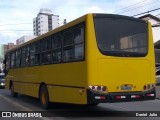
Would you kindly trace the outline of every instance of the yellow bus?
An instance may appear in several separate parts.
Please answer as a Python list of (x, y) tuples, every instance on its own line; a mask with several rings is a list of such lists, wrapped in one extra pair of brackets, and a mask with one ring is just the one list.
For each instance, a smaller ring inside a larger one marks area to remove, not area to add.
[(47, 109), (49, 106), (50, 102), (63, 103), (96, 105), (100, 103), (139, 101), (144, 100), (151, 100), (155, 99), (155, 66), (154, 49), (152, 36), (151, 23), (136, 18), (118, 15), (108, 14), (87, 14), (58, 28), (23, 44), (7, 52), (5, 56), (5, 65), (6, 79), (5, 84), (6, 89), (10, 89), (13, 97), (17, 96), (18, 93), (39, 98), (42, 106)]

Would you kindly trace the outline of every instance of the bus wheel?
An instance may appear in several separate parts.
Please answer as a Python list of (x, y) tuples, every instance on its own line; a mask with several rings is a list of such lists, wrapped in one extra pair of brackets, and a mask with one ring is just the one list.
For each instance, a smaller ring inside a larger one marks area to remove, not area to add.
[(40, 101), (41, 105), (44, 109), (48, 109), (49, 107), (49, 103), (50, 105), (49, 101), (49, 97), (47, 87), (44, 85), (42, 85), (40, 89)]
[(14, 92), (14, 86), (12, 82), (11, 86), (10, 91), (11, 89), (11, 96), (13, 97), (17, 97), (18, 95), (18, 93)]

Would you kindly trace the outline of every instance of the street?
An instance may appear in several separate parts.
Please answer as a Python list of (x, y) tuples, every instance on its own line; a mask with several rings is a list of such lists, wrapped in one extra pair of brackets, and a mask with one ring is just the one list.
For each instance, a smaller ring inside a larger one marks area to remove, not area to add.
[[(160, 118), (156, 117), (115, 117), (113, 116), (118, 116), (123, 112), (122, 114), (127, 114), (127, 111), (150, 111), (148, 112), (155, 111), (160, 111), (160, 86), (158, 87), (157, 88), (157, 96), (156, 100), (146, 101), (133, 102), (117, 103), (102, 103), (97, 106), (92, 107), (72, 105), (60, 104), (53, 105), (51, 109), (47, 110), (47, 113), (52, 116), (56, 116), (54, 117), (50, 117), (44, 118), (46, 117), (37, 118), (22, 118), (24, 119), (30, 120), (34, 119), (39, 120), (49, 120), (56, 119), (61, 120), (68, 119), (74, 119), (75, 117), (69, 116), (71, 117), (65, 117), (63, 113), (64, 113), (64, 111), (88, 111), (87, 116), (85, 117), (79, 117), (80, 113), (79, 112), (76, 118), (80, 119), (97, 119), (97, 117), (86, 117), (91, 115), (92, 114), (96, 112), (90, 112), (95, 110), (95, 111), (99, 112), (95, 115), (97, 115), (101, 112), (99, 111), (121, 111), (116, 115), (101, 117), (99, 118), (102, 119), (111, 119), (117, 119), (122, 120), (120, 119), (127, 120), (128, 118), (131, 119), (136, 119), (153, 120), (157, 120)], [(20, 95), (16, 98), (12, 98), (10, 95), (10, 90), (0, 89), (0, 111), (19, 111), (17, 112), (24, 111), (32, 112), (36, 111), (43, 112), (44, 110), (40, 107), (39, 100), (34, 98), (23, 95)], [(16, 118), (18, 117), (14, 118), (9, 118), (9, 120), (18, 120), (23, 119), (21, 118)], [(2, 120), (7, 118), (0, 118)], [(75, 114), (75, 112), (72, 113)]]

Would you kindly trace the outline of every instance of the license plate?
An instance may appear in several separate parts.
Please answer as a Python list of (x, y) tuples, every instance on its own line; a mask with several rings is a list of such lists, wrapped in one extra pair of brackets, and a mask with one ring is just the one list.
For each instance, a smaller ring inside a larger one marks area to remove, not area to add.
[(132, 86), (130, 85), (122, 85), (121, 88), (121, 90), (132, 90)]

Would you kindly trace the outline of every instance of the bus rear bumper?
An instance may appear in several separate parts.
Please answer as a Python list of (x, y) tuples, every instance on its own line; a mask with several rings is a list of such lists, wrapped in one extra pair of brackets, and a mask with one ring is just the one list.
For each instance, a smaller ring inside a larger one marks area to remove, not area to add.
[(153, 100), (156, 98), (156, 92), (154, 87), (152, 90), (144, 92), (132, 92), (116, 93), (112, 93), (104, 94), (96, 93), (90, 90), (87, 90), (87, 100), (88, 104), (102, 103), (106, 103), (121, 102), (125, 102), (138, 101)]

